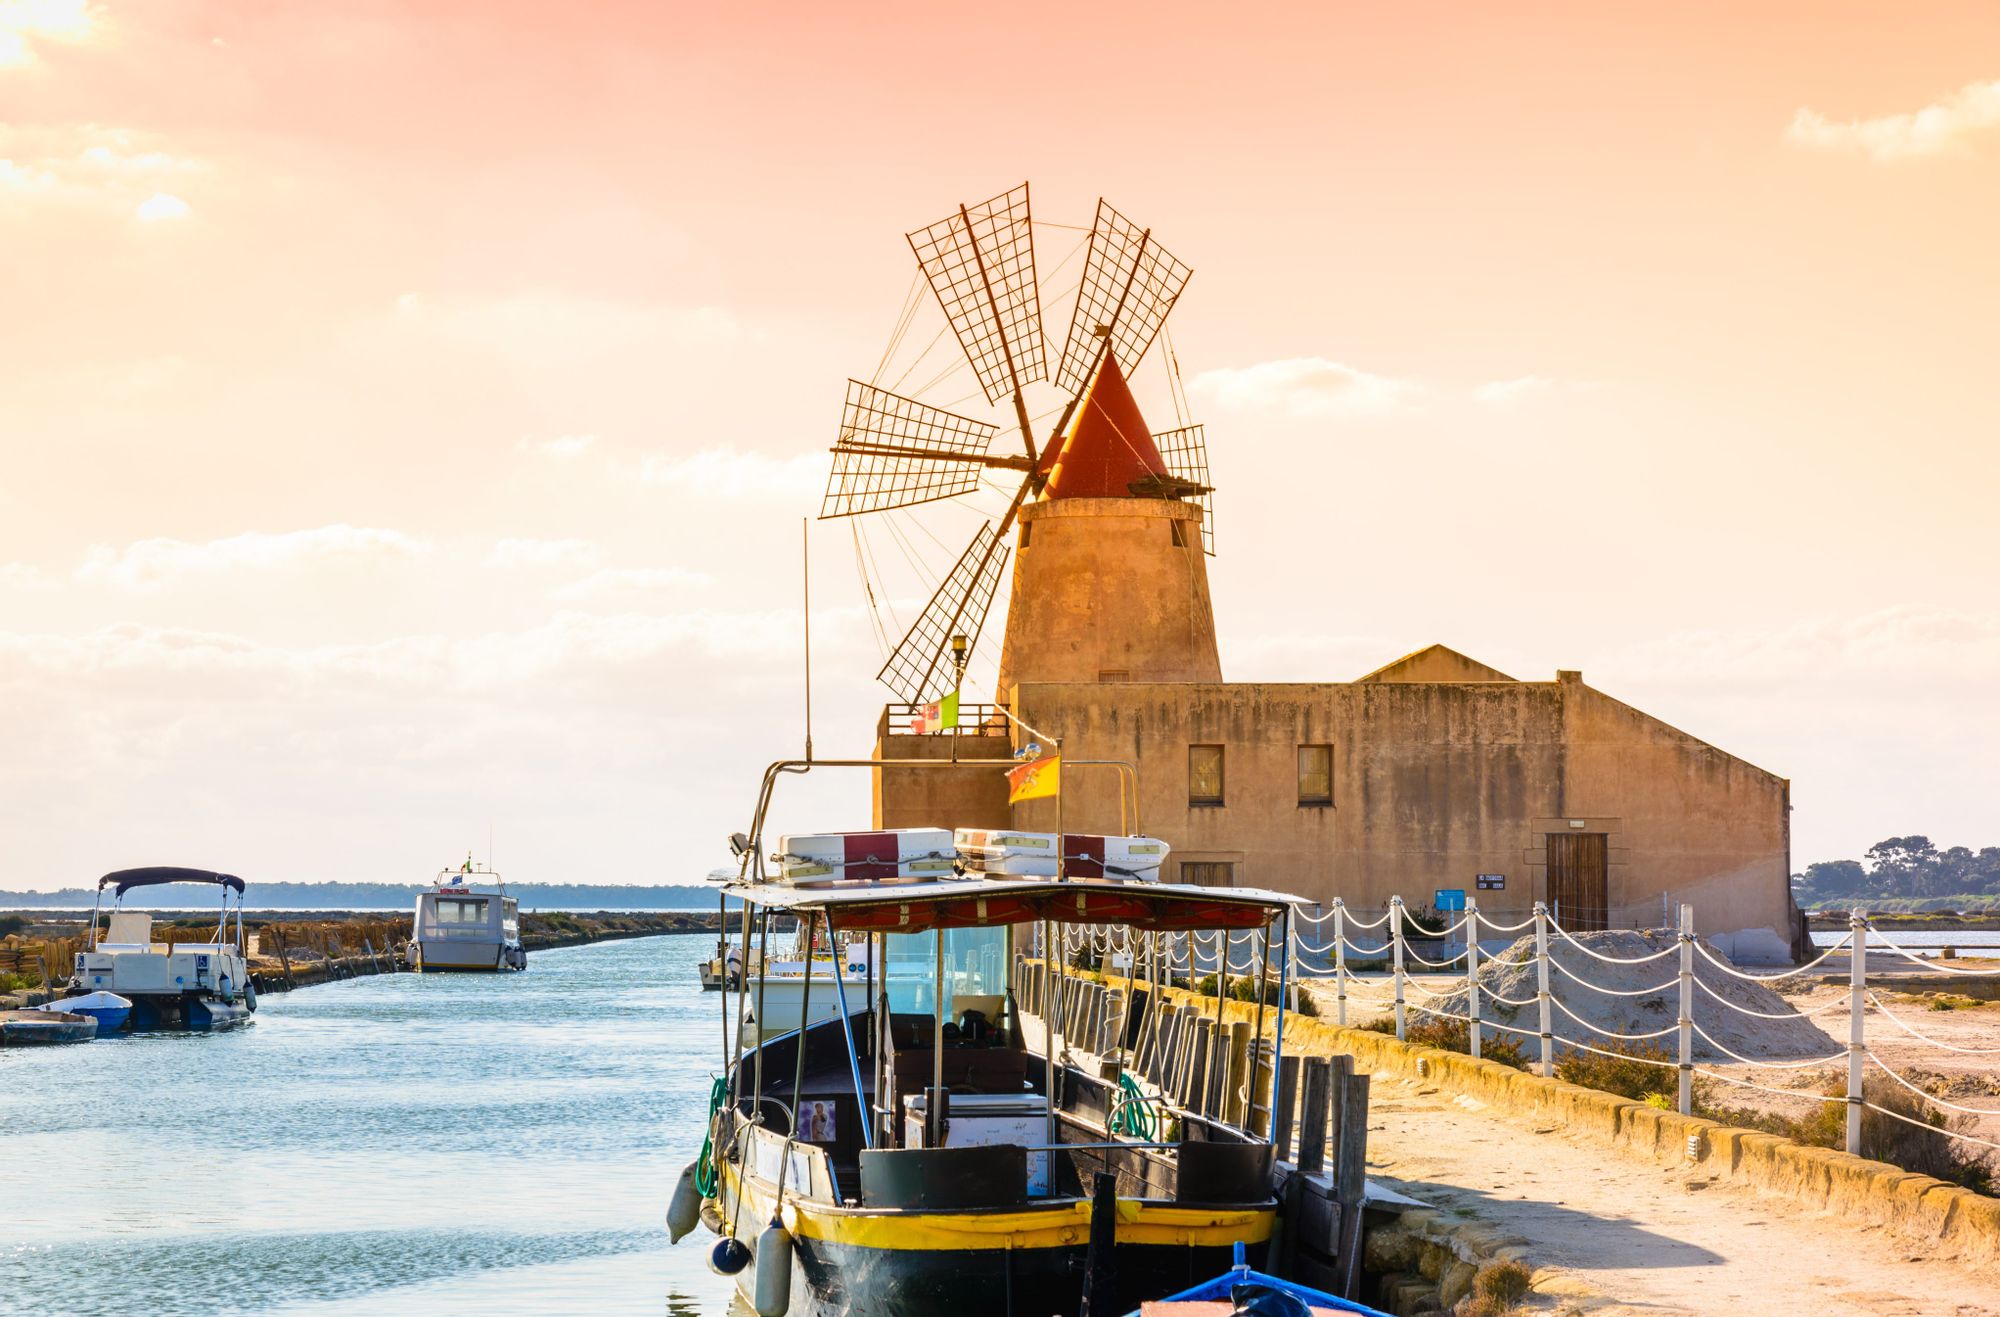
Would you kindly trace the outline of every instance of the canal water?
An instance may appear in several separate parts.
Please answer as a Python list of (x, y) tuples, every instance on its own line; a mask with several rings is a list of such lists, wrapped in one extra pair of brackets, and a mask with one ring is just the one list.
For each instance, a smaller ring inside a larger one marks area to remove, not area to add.
[(0, 1311), (135, 1314), (424, 1312), (497, 1314), (577, 1312), (716, 1317), (729, 1311), (730, 1286), (707, 1271), (705, 1231), (668, 1247), (662, 1216), (680, 1168), (700, 1147), (711, 1081), (721, 1061), (719, 995), (699, 992), (694, 967), (713, 941), (687, 934), (531, 953), (529, 972), (506, 977), (408, 974), (364, 978), (266, 996), (251, 1026), (215, 1036), (145, 1036), (72, 1047), (0, 1049)]

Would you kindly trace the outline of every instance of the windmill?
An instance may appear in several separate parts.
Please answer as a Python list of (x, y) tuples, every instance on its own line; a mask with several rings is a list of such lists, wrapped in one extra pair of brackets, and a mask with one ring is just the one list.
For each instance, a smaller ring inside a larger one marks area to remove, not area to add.
[[(1038, 445), (1027, 400), (1027, 386), (1050, 381), (1027, 183), (969, 206), (907, 235), (917, 262), (990, 406), (1010, 408), (1020, 451), (997, 445), (1004, 424), (967, 417), (850, 378), (820, 518), (827, 519), (880, 513), (973, 493), (988, 472), (1013, 472), (1019, 477), (1003, 516), (978, 529), (878, 672), (877, 679), (908, 704), (923, 704), (954, 688), (957, 673), (947, 651), (952, 636), (977, 640), (1007, 562), (1007, 534), (1024, 502), (1056, 480), (1065, 432), (1080, 406), (1093, 406), (1101, 385), (1108, 405), (1127, 404), (1117, 415), (1137, 417), (1123, 382), (1146, 356), (1193, 271), (1101, 198), (1089, 234), (1085, 265), (1052, 385), (1068, 397), (1053, 431)], [(1203, 549), (1213, 554), (1211, 491), (1203, 428), (1192, 425), (1155, 435), (1119, 432), (1142, 474), (1116, 493), (1201, 501)]]

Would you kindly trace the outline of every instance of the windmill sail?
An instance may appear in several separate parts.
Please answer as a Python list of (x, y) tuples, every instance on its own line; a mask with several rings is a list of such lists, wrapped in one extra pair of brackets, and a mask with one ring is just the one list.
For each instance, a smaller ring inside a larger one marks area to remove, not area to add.
[(1153, 440), (1170, 473), (1179, 480), (1199, 489), (1194, 495), (1202, 509), (1202, 539), (1205, 552), (1214, 557), (1213, 490), (1209, 483), (1208, 458), (1203, 424), (1196, 424), (1153, 435)]
[(979, 530), (876, 676), (904, 702), (923, 705), (953, 690), (957, 674), (947, 651), (951, 635), (963, 634), (976, 643), (1009, 553), (999, 541), (990, 521)]
[(850, 380), (820, 517), (826, 519), (909, 506), (975, 492), (998, 426), (954, 414), (855, 380)]
[(1083, 389), (1091, 377), (1103, 342), (1108, 341), (1113, 356), (1128, 377), (1137, 369), (1193, 271), (1157, 244), (1149, 230), (1141, 230), (1101, 199), (1090, 236), (1085, 268), (1056, 379), (1057, 386), (1072, 393)]
[(1024, 383), (1046, 379), (1046, 364), (1032, 240), (1028, 188), (1025, 184), (975, 206), (961, 206), (955, 214), (907, 235), (921, 267), (965, 353), (990, 404), (1018, 393)]

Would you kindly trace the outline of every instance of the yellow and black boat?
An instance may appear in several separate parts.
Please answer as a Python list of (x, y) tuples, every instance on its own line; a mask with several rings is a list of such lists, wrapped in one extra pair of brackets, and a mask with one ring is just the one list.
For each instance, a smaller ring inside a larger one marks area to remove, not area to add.
[[(850, 880), (807, 887), (766, 879), (729, 883), (747, 952), (773, 915), (792, 915), (824, 938), (871, 939), (862, 980), (836, 979), (834, 1017), (748, 1047), (740, 1038), (716, 1091), (707, 1147), (683, 1175), (668, 1221), (677, 1239), (699, 1220), (718, 1236), (711, 1265), (736, 1277), (744, 1299), (763, 1316), (845, 1313), (868, 1317), (949, 1313), (956, 1317), (1075, 1313), (1089, 1282), (1092, 1311), (1123, 1313), (1227, 1269), (1235, 1244), (1264, 1245), (1276, 1226), (1272, 1141), (1258, 1132), (1276, 1055), (1243, 1069), (1232, 1099), (1183, 1102), (1125, 1068), (1136, 1051), (1159, 1037), (1147, 1009), (1158, 997), (1160, 932), (1271, 929), (1295, 901), (1282, 893), (1137, 882), (964, 877)], [(1075, 926), (1114, 927), (1139, 955), (1122, 962), (1083, 1017), (1063, 1005), (1081, 981), (1049, 970), (1039, 950), (1065, 947)], [(738, 991), (737, 1018), (756, 1001), (755, 974)], [(1155, 991), (1145, 992), (1135, 960), (1145, 962)]]

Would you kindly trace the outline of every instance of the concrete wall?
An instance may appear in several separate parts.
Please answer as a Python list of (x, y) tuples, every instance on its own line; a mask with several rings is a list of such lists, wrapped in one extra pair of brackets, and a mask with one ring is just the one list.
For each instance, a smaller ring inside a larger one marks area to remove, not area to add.
[[(1011, 823), (1005, 769), (986, 764), (960, 767), (895, 769), (882, 767), (871, 771), (873, 828), (880, 829), (927, 827), (1006, 827)], [(952, 759), (1009, 759), (1013, 748), (1009, 737), (988, 727), (954, 737), (949, 733), (920, 735), (892, 732), (886, 713), (878, 723), (875, 757), (949, 764)]]
[[(1372, 910), (1397, 894), (1419, 903), (1446, 886), (1475, 892), (1475, 874), (1505, 874), (1505, 891), (1478, 893), (1482, 909), (1504, 919), (1546, 897), (1546, 836), (1578, 823), (1609, 838), (1608, 894), (1614, 926), (1657, 926), (1671, 903), (1694, 902), (1700, 930), (1745, 959), (1782, 959), (1789, 937), (1787, 783), (1604, 695), (1567, 672), (1555, 682), (1376, 682), (1309, 684), (1023, 684), (1014, 693), (1020, 716), (1063, 740), (1064, 759), (1128, 759), (1140, 766), (1142, 828), (1171, 842), (1179, 860), (1231, 860), (1239, 884), (1274, 887)], [(1120, 816), (1112, 772), (1074, 768), (1065, 774), (1064, 827), (1071, 831), (1114, 828)], [(1188, 746), (1214, 743), (1225, 747), (1226, 797), (1221, 807), (1188, 803)], [(1302, 805), (1297, 798), (1297, 749), (1312, 743), (1334, 748), (1333, 804)], [(1015, 807), (1014, 826), (1052, 829), (1055, 810), (1044, 800)]]

